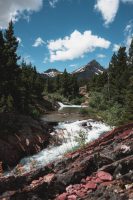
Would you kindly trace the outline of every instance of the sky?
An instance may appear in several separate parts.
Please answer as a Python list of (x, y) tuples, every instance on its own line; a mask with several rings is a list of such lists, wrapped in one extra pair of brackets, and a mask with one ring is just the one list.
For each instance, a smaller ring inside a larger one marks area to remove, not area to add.
[(8, 27), (9, 20), (13, 20), (15, 35), (19, 42), (18, 54), (21, 55), (21, 59), (24, 58), (27, 63), (31, 62), (36, 67), (39, 72), (43, 72), (50, 68), (55, 68), (62, 71), (66, 68), (69, 73), (95, 59), (104, 67), (107, 68), (113, 52), (116, 52), (120, 46), (126, 46), (128, 50), (133, 34), (133, 0), (22, 0), (0, 0), (0, 28), (4, 30)]

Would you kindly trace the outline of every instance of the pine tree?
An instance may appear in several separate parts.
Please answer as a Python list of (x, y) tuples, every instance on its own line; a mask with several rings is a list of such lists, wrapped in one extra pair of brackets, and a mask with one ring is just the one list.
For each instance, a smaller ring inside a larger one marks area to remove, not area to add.
[(0, 31), (0, 98), (2, 95), (4, 90), (3, 86), (4, 84), (5, 70), (5, 58), (4, 49), (5, 45), (4, 47), (5, 43), (5, 41), (4, 40), (2, 31)]
[(69, 76), (66, 69), (65, 69), (62, 76), (62, 87), (61, 87), (62, 89), (62, 93), (64, 97), (69, 97), (70, 92), (69, 94), (70, 88), (70, 81)]
[(5, 45), (6, 61), (6, 69), (7, 73), (6, 74), (6, 78), (8, 82), (7, 87), (5, 91), (7, 96), (10, 95), (13, 97), (14, 100), (16, 93), (17, 90), (16, 90), (19, 72), (19, 68), (17, 62), (19, 58), (17, 55), (18, 42), (16, 37), (14, 36), (14, 32), (12, 20), (9, 24), (8, 28), (5, 33)]

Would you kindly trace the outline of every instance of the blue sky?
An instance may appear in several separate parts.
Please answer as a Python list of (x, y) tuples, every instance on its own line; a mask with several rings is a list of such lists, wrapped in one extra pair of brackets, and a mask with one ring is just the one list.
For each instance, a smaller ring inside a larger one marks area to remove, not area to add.
[(107, 67), (113, 52), (117, 50), (121, 44), (128, 47), (133, 33), (133, 0), (23, 0), (23, 2), (20, 0), (0, 0), (0, 27), (4, 29), (7, 27), (8, 22), (12, 19), (14, 23), (15, 34), (20, 42), (18, 52), (27, 62), (32, 62), (32, 64), (36, 66), (38, 71), (42, 72), (49, 68), (56, 68), (62, 71), (66, 68), (70, 72), (94, 59), (100, 62), (105, 67)]

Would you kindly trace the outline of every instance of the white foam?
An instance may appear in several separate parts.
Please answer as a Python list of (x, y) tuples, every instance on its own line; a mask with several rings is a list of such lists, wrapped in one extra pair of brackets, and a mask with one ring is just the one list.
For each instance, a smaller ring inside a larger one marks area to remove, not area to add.
[[(33, 163), (35, 164), (34, 168), (40, 168), (41, 166), (45, 166), (50, 163), (60, 158), (62, 158), (63, 155), (70, 150), (71, 150), (76, 146), (79, 144), (75, 141), (75, 136), (76, 138), (79, 134), (79, 132), (83, 131), (86, 135), (86, 143), (87, 143), (98, 138), (101, 134), (110, 130), (112, 128), (101, 122), (97, 122), (92, 120), (82, 120), (84, 121), (79, 121), (68, 123), (64, 122), (60, 123), (59, 124), (56, 128), (55, 126), (55, 133), (57, 137), (57, 139), (62, 141), (62, 144), (58, 146), (53, 146), (49, 148), (47, 148), (38, 153), (38, 154), (22, 159), (20, 163), (23, 165), (23, 172), (26, 172), (31, 170), (32, 168), (33, 170)], [(16, 170), (15, 168), (10, 174), (15, 173), (15, 169)], [(82, 126), (82, 124), (86, 125), (87, 123), (87, 126)], [(54, 133), (53, 136), (54, 138)]]

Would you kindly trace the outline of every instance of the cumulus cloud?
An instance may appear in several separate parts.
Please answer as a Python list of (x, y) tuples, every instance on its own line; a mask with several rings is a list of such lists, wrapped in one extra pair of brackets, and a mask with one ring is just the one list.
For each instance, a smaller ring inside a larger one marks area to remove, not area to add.
[(38, 37), (35, 41), (33, 45), (31, 46), (36, 47), (43, 46), (45, 43), (45, 41), (40, 37)]
[(96, 10), (101, 13), (104, 20), (106, 26), (107, 26), (112, 22), (113, 22), (115, 18), (118, 11), (120, 2), (125, 3), (133, 3), (133, 0), (97, 0), (97, 1), (94, 7), (95, 9)]
[(43, 4), (43, 0), (0, 0), (0, 28), (6, 28), (10, 20), (12, 20), (14, 22), (18, 21), (20, 18), (20, 17), (24, 16), (24, 18), (28, 17), (34, 10), (36, 12), (40, 10)]
[(107, 56), (103, 54), (98, 54), (97, 57), (103, 59), (101, 58), (105, 58)]
[(113, 50), (112, 48), (113, 52), (117, 52), (119, 49), (121, 45), (119, 44), (114, 44), (113, 46)]
[(105, 48), (105, 49), (109, 48), (110, 44), (111, 44), (110, 41), (107, 40), (96, 35), (93, 35), (91, 31), (89, 30), (88, 30), (83, 33), (78, 32), (80, 31), (75, 30), (70, 36), (66, 36), (66, 37), (62, 39), (60, 38), (56, 40), (54, 40), (48, 41), (48, 47), (50, 54), (50, 60), (51, 62), (55, 61), (59, 61), (72, 60), (76, 58), (83, 57), (85, 53), (91, 52), (95, 50), (97, 48)]
[(52, 8), (56, 8), (55, 7), (59, 0), (49, 0), (49, 3)]

